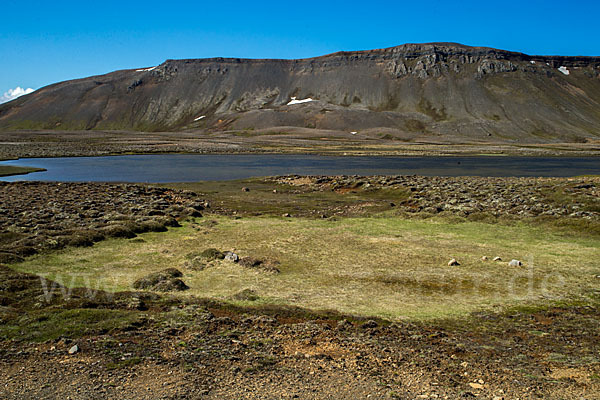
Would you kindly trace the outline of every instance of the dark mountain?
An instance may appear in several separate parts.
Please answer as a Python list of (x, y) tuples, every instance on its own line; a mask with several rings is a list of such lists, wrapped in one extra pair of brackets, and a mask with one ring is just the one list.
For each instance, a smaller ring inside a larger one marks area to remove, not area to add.
[[(526, 142), (577, 141), (600, 137), (600, 57), (532, 56), (520, 53), (448, 43), (408, 44), (392, 48), (367, 51), (341, 52), (311, 59), (287, 60), (208, 59), (168, 60), (156, 67), (137, 70), (122, 70), (103, 75), (53, 84), (0, 106), (0, 129), (62, 129), (83, 130), (88, 129), (154, 131), (161, 130), (223, 130), (260, 129), (290, 126), (332, 130), (353, 131), (378, 130), (409, 139), (424, 134)], [(293, 98), (309, 101), (288, 105)]]

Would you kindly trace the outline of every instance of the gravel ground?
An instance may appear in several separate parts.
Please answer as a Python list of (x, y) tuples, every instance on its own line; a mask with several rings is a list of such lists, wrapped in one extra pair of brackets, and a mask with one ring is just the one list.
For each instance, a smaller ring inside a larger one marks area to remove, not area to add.
[(284, 176), (269, 179), (275, 183), (308, 188), (313, 191), (335, 191), (342, 193), (375, 190), (383, 188), (404, 189), (411, 193), (408, 199), (394, 206), (407, 213), (419, 213), (438, 214), (443, 212), (464, 216), (480, 213), (485, 213), (495, 216), (517, 216), (521, 217), (556, 216), (597, 220), (600, 216), (600, 177), (564, 178), (527, 178), (453, 177), (391, 176), (360, 177), (356, 176)]

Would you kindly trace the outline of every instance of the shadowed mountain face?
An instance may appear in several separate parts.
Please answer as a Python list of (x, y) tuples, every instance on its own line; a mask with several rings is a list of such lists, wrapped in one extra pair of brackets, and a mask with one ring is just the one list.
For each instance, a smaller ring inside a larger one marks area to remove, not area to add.
[(408, 44), (392, 48), (357, 52), (342, 52), (311, 59), (293, 60), (198, 59), (192, 60), (168, 60), (153, 68), (117, 71), (108, 74), (54, 84), (0, 106), (0, 129), (103, 129), (151, 131), (164, 130), (230, 130), (296, 127), (346, 131), (380, 131), (408, 140), (424, 135), (451, 138), (518, 141), (523, 142), (578, 141), (600, 138), (600, 57), (533, 56), (500, 50), (444, 44)]

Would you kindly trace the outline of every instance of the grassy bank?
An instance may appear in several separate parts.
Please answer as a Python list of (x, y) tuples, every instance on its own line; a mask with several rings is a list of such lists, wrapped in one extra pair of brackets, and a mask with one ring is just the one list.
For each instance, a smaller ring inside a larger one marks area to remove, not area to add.
[(8, 166), (4, 165), (0, 165), (0, 177), (7, 176), (28, 174), (33, 172), (37, 172), (46, 171), (46, 170), (42, 168), (28, 167)]

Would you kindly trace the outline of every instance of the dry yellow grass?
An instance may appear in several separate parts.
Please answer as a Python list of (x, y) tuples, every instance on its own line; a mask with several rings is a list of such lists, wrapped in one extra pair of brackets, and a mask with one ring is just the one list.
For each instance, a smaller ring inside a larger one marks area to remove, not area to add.
[[(253, 303), (289, 304), (314, 309), (333, 309), (347, 313), (395, 318), (425, 318), (458, 315), (480, 309), (553, 299), (585, 297), (600, 280), (596, 277), (600, 272), (600, 238), (573, 238), (523, 224), (504, 226), (473, 222), (451, 223), (441, 220), (411, 220), (386, 216), (332, 220), (291, 219), (271, 217), (236, 218), (209, 216), (165, 233), (148, 233), (139, 236), (144, 240), (109, 240), (88, 248), (70, 248), (57, 253), (35, 256), (15, 268), (46, 276), (69, 286), (87, 286), (112, 290), (130, 290), (133, 280), (168, 267), (178, 267), (184, 274), (183, 279), (191, 289), (181, 294), (215, 298), (230, 301), (231, 296), (245, 289), (253, 289), (261, 298)], [(273, 274), (220, 260), (200, 272), (184, 268), (187, 254), (211, 247), (225, 251), (234, 249), (239, 255), (279, 260), (281, 273)], [(519, 268), (508, 267), (507, 262), (514, 258), (523, 261), (525, 265)], [(457, 268), (446, 265), (452, 257), (462, 263)], [(502, 257), (502, 262), (491, 261), (496, 256)], [(480, 260), (485, 254), (490, 261)]]

